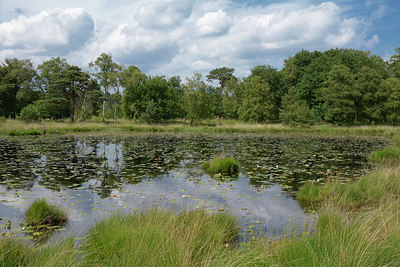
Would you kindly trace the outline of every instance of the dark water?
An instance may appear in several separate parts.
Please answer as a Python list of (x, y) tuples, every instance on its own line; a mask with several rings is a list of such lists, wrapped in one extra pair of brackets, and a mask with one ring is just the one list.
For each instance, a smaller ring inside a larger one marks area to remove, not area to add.
[[(346, 181), (369, 171), (367, 157), (371, 151), (378, 150), (389, 144), (383, 139), (279, 136), (259, 135), (141, 135), (125, 137), (104, 136), (100, 137), (62, 137), (27, 139), (0, 139), (0, 233), (22, 237), (20, 224), (24, 218), (24, 212), (32, 201), (45, 197), (49, 202), (59, 205), (68, 212), (69, 220), (65, 230), (56, 232), (52, 238), (57, 239), (61, 236), (83, 236), (94, 222), (117, 210), (128, 212), (138, 209), (153, 207), (180, 209), (206, 208), (210, 213), (228, 211), (239, 218), (243, 235), (250, 236), (253, 231), (282, 232), (287, 226), (302, 225), (307, 216), (297, 202), (294, 195), (306, 180), (316, 180), (323, 182), (328, 178), (339, 176)], [(241, 171), (237, 178), (219, 176), (211, 177), (202, 172), (201, 164), (217, 155), (235, 156), (241, 164)], [(11, 221), (11, 228), (5, 224)]]

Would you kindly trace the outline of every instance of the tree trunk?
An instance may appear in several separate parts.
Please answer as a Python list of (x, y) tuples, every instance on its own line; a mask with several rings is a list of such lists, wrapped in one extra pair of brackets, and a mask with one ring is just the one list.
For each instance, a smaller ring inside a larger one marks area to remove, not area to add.
[(73, 108), (72, 107), (70, 116), (71, 122), (74, 122), (75, 108)]
[(118, 123), (117, 122), (117, 104), (115, 104), (114, 107), (114, 124)]
[(103, 104), (102, 117), (102, 121), (105, 122), (105, 100), (103, 100)]
[(87, 91), (85, 91), (85, 93), (82, 103), (82, 109), (81, 122), (82, 126), (83, 124), (84, 118), (84, 114), (85, 110), (84, 110), (86, 98), (87, 96)]

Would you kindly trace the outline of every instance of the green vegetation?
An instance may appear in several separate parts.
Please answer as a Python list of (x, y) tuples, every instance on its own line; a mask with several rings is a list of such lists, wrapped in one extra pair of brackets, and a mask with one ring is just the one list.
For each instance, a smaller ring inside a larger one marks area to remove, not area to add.
[(370, 158), (371, 162), (376, 163), (381, 163), (387, 161), (399, 161), (400, 159), (400, 149), (396, 147), (391, 146), (379, 151), (377, 151), (373, 153), (371, 153)]
[(37, 200), (31, 204), (31, 205), (27, 210), (25, 216), (25, 220), (27, 224), (31, 226), (50, 225), (60, 225), (67, 221), (67, 217), (64, 211), (61, 210), (57, 207), (53, 205), (48, 203), (43, 199)]
[(212, 262), (225, 255), (235, 244), (238, 234), (238, 230), (235, 218), (226, 214), (209, 214), (201, 210), (189, 211), (181, 213), (167, 212), (153, 209), (145, 212), (138, 212), (133, 215), (115, 215), (97, 224), (91, 231), (83, 247), (84, 254), (88, 263), (97, 266), (101, 265), (118, 266), (128, 265), (141, 266), (155, 266), (159, 265), (174, 266), (193, 266)]
[[(135, 66), (123, 66), (114, 61), (111, 54), (102, 53), (97, 59), (89, 63), (90, 73), (83, 71), (81, 67), (70, 65), (65, 59), (58, 57), (49, 59), (41, 64), (35, 69), (30, 60), (6, 59), (0, 64), (0, 116), (13, 119), (18, 118), (28, 122), (69, 119), (71, 121), (82, 121), (93, 119), (104, 122), (111, 118), (115, 123), (121, 118), (149, 123), (158, 123), (176, 119), (185, 119), (193, 122), (211, 118), (236, 119), (257, 122), (270, 122), (281, 121), (286, 124), (297, 125), (327, 122), (337, 125), (370, 125), (386, 123), (396, 124), (400, 122), (399, 110), (400, 88), (400, 48), (396, 48), (394, 55), (387, 61), (368, 52), (355, 49), (331, 49), (324, 52), (303, 50), (284, 60), (284, 67), (280, 70), (268, 65), (260, 65), (252, 67), (250, 76), (241, 78), (235, 77), (234, 68), (224, 67), (211, 70), (204, 80), (200, 73), (196, 73), (182, 82), (180, 77), (149, 76), (143, 73)], [(216, 80), (218, 85), (212, 86)]]
[(233, 158), (226, 158), (216, 157), (210, 162), (206, 162), (202, 165), (202, 169), (207, 173), (211, 174), (212, 175), (220, 173), (223, 174), (236, 175), (239, 171), (239, 161)]

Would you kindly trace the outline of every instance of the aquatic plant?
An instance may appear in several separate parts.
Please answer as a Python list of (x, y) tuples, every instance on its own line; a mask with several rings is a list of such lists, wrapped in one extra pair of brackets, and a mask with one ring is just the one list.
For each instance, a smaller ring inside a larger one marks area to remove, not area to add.
[(31, 226), (50, 225), (60, 225), (67, 221), (67, 217), (65, 212), (54, 205), (48, 203), (43, 199), (37, 200), (31, 204), (31, 205), (27, 210), (25, 214), (25, 220), (27, 224)]
[(223, 174), (234, 175), (238, 173), (239, 171), (239, 161), (233, 158), (226, 158), (216, 157), (210, 162), (206, 162), (202, 165), (202, 169), (207, 173), (211, 174), (212, 175), (219, 173)]

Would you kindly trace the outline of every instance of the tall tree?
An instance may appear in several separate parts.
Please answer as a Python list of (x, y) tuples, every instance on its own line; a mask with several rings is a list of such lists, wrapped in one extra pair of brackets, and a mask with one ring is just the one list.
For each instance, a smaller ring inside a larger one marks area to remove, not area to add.
[(221, 92), (225, 87), (225, 85), (227, 81), (231, 79), (235, 70), (234, 68), (222, 67), (220, 68), (216, 68), (210, 71), (208, 75), (207, 76), (207, 80), (210, 81), (217, 80), (220, 84)]
[(86, 73), (81, 70), (78, 66), (68, 66), (66, 70), (62, 73), (65, 80), (67, 90), (66, 91), (67, 96), (70, 102), (70, 108), (71, 112), (70, 117), (71, 121), (74, 121), (75, 116), (75, 112), (77, 108), (78, 101), (81, 97), (85, 97), (89, 84), (90, 76)]
[(383, 78), (378, 71), (367, 66), (363, 66), (360, 71), (356, 75), (356, 80), (355, 85), (357, 89), (361, 94), (360, 112), (360, 116), (359, 120), (365, 120), (369, 122), (369, 123), (382, 121), (384, 118), (384, 104), (387, 99), (387, 93), (381, 89), (381, 83), (383, 82)]
[(389, 69), (392, 77), (393, 76), (397, 78), (400, 78), (400, 47), (397, 47), (395, 50), (395, 52), (396, 54), (392, 56), (391, 57), (388, 63), (389, 63)]
[(382, 90), (389, 93), (388, 94), (388, 98), (384, 105), (386, 109), (387, 115), (387, 120), (392, 123), (400, 123), (400, 79), (395, 77), (393, 77), (386, 79), (382, 84)]
[(226, 83), (225, 92), (223, 98), (222, 105), (223, 103), (223, 112), (226, 117), (232, 119), (238, 119), (239, 117), (239, 109), (242, 104), (244, 89), (244, 82), (234, 77), (233, 77)]
[(283, 96), (287, 91), (287, 87), (281, 72), (269, 65), (268, 66), (264, 65), (258, 65), (251, 70), (251, 74), (249, 78), (257, 76), (261, 78), (262, 82), (267, 83), (269, 86), (271, 94), (274, 100), (273, 119), (278, 119), (279, 115), (279, 110), (281, 107), (281, 100)]
[(196, 120), (211, 118), (214, 112), (214, 106), (212, 102), (211, 89), (202, 79), (202, 75), (199, 73), (194, 73), (193, 77), (187, 78), (187, 81), (185, 85), (185, 106), (187, 117), (190, 121), (191, 124)]
[(284, 124), (289, 124), (294, 126), (306, 124), (305, 125), (312, 123), (312, 113), (305, 100), (300, 100), (298, 93), (295, 88), (296, 87), (291, 87), (288, 91), (282, 98), (282, 107), (280, 111), (280, 118)]
[[(103, 88), (105, 96), (108, 97), (109, 95), (109, 90), (118, 86), (117, 81), (118, 83), (118, 72), (123, 68), (119, 65), (113, 61), (111, 54), (102, 53), (95, 61), (89, 63), (89, 68), (94, 70), (93, 76), (99, 81), (99, 85)], [(103, 123), (105, 120), (105, 111), (106, 97), (103, 101), (103, 110), (102, 117)]]
[(336, 123), (344, 123), (357, 122), (359, 118), (361, 106), (361, 97), (362, 95), (355, 86), (355, 76), (351, 72), (349, 68), (343, 65), (335, 65), (328, 74), (328, 77), (325, 83), (326, 86), (323, 92), (323, 97), (325, 101), (324, 105), (326, 109), (326, 120)]
[(39, 98), (38, 92), (34, 90), (33, 80), (36, 75), (36, 72), (30, 60), (21, 60), (14, 58), (12, 59), (5, 59), (5, 61), (1, 63), (0, 68), (0, 115), (8, 117), (10, 115), (13, 119), (21, 110), (21, 109)]
[(275, 100), (270, 90), (269, 84), (263, 80), (260, 76), (255, 76), (248, 79), (245, 84), (243, 100), (242, 105), (239, 110), (239, 115), (240, 119), (247, 121), (252, 121), (261, 122), (275, 119), (274, 106)]

